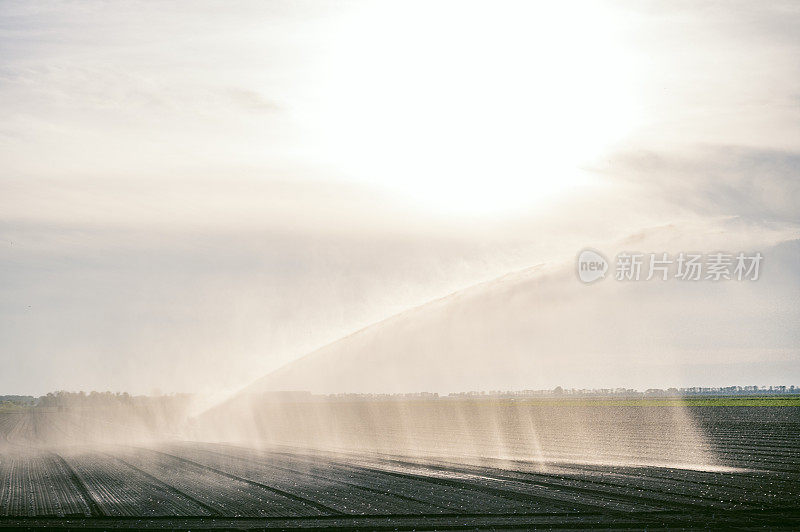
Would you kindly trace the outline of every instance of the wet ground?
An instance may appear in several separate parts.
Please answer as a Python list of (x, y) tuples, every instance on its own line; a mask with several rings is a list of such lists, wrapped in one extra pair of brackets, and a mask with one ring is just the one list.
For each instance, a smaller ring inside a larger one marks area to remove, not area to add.
[[(324, 528), (328, 529), (587, 528), (731, 527), (800, 529), (800, 407), (722, 407), (690, 407), (694, 427), (704, 434), (702, 455), (711, 451), (717, 458), (713, 465), (676, 467), (629, 465), (606, 454), (599, 460), (570, 460), (568, 452), (548, 456), (545, 464), (523, 459), (503, 459), (474, 456), (421, 456), (404, 453), (316, 450), (276, 444), (262, 449), (242, 444), (186, 442), (47, 447), (7, 439), (0, 455), (0, 527), (208, 529), (215, 528), (260, 529)], [(5, 434), (19, 433), (20, 418), (7, 414), (0, 421)]]

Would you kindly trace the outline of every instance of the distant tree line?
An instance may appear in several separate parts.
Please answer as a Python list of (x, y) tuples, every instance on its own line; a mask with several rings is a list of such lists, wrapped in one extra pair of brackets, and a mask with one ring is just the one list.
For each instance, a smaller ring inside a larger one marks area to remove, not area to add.
[(40, 407), (101, 407), (150, 406), (162, 406), (188, 402), (191, 394), (179, 394), (153, 397), (147, 396), (133, 396), (125, 392), (112, 392), (108, 391), (102, 392), (92, 391), (88, 393), (82, 391), (78, 392), (56, 391), (39, 397), (35, 404)]
[(36, 403), (36, 399), (32, 396), (12, 395), (0, 395), (0, 405), (28, 406), (30, 406)]

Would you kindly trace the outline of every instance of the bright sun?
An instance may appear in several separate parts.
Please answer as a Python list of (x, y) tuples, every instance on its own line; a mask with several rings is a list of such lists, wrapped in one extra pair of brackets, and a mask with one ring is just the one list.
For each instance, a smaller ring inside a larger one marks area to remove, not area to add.
[(635, 124), (635, 108), (631, 59), (616, 38), (619, 32), (613, 14), (591, 3), (577, 9), (557, 3), (551, 6), (536, 2), (473, 4), (468, 2), (403, 4), (370, 3), (340, 24), (326, 56), (323, 78), (309, 119), (329, 162), (349, 177), (383, 186), (441, 211), (474, 213), (527, 207), (587, 181), (580, 167), (626, 135)]

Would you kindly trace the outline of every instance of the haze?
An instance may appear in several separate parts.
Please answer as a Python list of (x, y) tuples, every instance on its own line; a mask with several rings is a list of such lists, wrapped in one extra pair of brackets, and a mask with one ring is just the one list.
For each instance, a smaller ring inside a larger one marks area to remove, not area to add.
[[(55, 389), (221, 393), (240, 389), (263, 375), (371, 324), (482, 282), (538, 265), (564, 274), (539, 295), (504, 288), (487, 297), (497, 305), (488, 322), (503, 322), (501, 294), (519, 295), (513, 309), (546, 313), (548, 323), (569, 331), (572, 309), (562, 298), (582, 289), (580, 309), (614, 309), (607, 319), (627, 324), (618, 285), (581, 286), (570, 269), (576, 253), (587, 246), (611, 252), (635, 244), (642, 251), (762, 251), (765, 267), (759, 290), (732, 285), (717, 293), (719, 307), (704, 307), (715, 326), (687, 335), (683, 309), (709, 297), (707, 285), (692, 295), (676, 294), (675, 283), (648, 287), (635, 295), (659, 326), (658, 346), (635, 355), (674, 368), (655, 380), (651, 369), (615, 375), (629, 387), (735, 384), (791, 384), (800, 378), (798, 246), (800, 189), (800, 7), (796, 4), (586, 2), (580, 4), (504, 2), (499, 5), (467, 2), (219, 2), (113, 4), (93, 2), (0, 3), (0, 380), (4, 393), (42, 394)], [(445, 367), (425, 382), (426, 388), (466, 389), (480, 385), (474, 375), (452, 380)], [(591, 381), (564, 365), (540, 386), (580, 386)], [(514, 363), (507, 363), (485, 386), (521, 386)], [(419, 391), (411, 378), (386, 385), (393, 391)], [(563, 360), (556, 341), (548, 337), (546, 360)], [(464, 352), (475, 369), (488, 351)], [(697, 382), (691, 367), (701, 366), (699, 375), (727, 382)], [(588, 357), (580, 371), (608, 360)], [(723, 306), (728, 314), (713, 322), (714, 312)], [(439, 328), (433, 345), (447, 344)]]

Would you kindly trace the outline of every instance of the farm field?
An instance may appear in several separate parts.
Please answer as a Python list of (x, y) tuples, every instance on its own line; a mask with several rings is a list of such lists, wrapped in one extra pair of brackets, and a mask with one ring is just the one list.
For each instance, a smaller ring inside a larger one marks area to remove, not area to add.
[[(614, 425), (603, 437), (613, 439), (615, 430), (625, 446), (578, 440), (580, 432), (539, 431), (538, 460), (525, 459), (513, 446), (516, 418), (510, 417), (494, 428), (504, 433), (504, 453), (485, 452), (498, 435), (476, 426), (471, 447), (476, 453), (448, 453), (449, 446), (416, 446), (426, 452), (410, 452), (407, 439), (393, 453), (389, 446), (400, 437), (388, 435), (368, 452), (339, 437), (339, 446), (314, 447), (306, 436), (303, 444), (183, 441), (179, 440), (76, 443), (70, 428), (73, 417), (61, 412), (41, 412), (31, 409), (0, 414), (0, 527), (203, 529), (224, 528), (253, 529), (375, 529), (580, 527), (736, 527), (800, 528), (800, 406), (717, 406), (686, 406), (695, 434), (686, 434), (686, 446), (700, 445), (701, 449), (675, 449), (675, 407), (600, 405), (590, 415), (605, 427), (614, 419), (639, 421)], [(572, 405), (531, 406), (542, 419), (576, 419)], [(695, 457), (691, 463), (669, 466), (652, 463), (653, 454), (659, 452), (658, 433), (667, 435), (662, 443), (665, 456)], [(639, 445), (648, 456), (630, 456)], [(583, 431), (584, 437), (597, 438), (600, 433)], [(431, 432), (431, 438), (442, 439), (445, 434)]]

